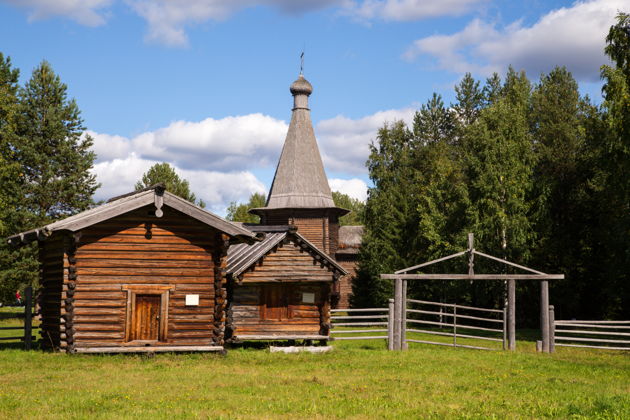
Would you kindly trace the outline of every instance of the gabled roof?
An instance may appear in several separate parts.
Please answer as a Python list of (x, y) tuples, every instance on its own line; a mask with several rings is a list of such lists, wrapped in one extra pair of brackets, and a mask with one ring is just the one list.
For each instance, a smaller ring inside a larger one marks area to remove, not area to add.
[(363, 226), (341, 226), (339, 229), (338, 238), (338, 247), (336, 253), (339, 254), (357, 254), (361, 245), (364, 230)]
[[(294, 97), (294, 105), (290, 124), (265, 207), (251, 210), (251, 213), (259, 214), (269, 210), (292, 208), (336, 208), (318, 147), (310, 117), (310, 110), (308, 106), (308, 97), (312, 91), (310, 83), (300, 74), (299, 78), (291, 85), (291, 92)], [(338, 209), (344, 214), (347, 210)]]
[(35, 240), (43, 240), (56, 231), (66, 231), (75, 232), (87, 227), (151, 204), (156, 205), (156, 217), (161, 217), (161, 207), (165, 205), (181, 212), (205, 224), (232, 236), (247, 240), (255, 240), (255, 234), (248, 230), (224, 219), (197, 206), (192, 203), (166, 191), (162, 185), (159, 184), (137, 192), (127, 194), (111, 200), (105, 204), (35, 229), (17, 234), (8, 238), (8, 242), (13, 245), (21, 243), (28, 243)]
[(288, 238), (295, 242), (316, 258), (320, 259), (328, 266), (341, 275), (348, 273), (333, 259), (325, 253), (321, 251), (313, 244), (307, 240), (294, 229), (283, 226), (260, 226), (269, 230), (262, 241), (251, 244), (244, 243), (232, 245), (228, 250), (227, 273), (233, 277), (237, 277), (247, 270), (270, 252), (284, 240)]

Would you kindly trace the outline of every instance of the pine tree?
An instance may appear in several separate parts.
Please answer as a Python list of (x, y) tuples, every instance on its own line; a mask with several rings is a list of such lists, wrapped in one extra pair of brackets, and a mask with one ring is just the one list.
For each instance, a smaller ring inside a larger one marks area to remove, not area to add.
[(231, 202), (229, 206), (228, 206), (226, 219), (234, 222), (253, 223), (259, 223), (260, 217), (256, 215), (249, 213), (249, 210), (253, 208), (260, 208), (266, 206), (266, 196), (262, 193), (251, 193), (248, 203), (243, 203)]
[(180, 178), (174, 169), (167, 163), (165, 162), (155, 164), (149, 169), (135, 185), (135, 189), (138, 190), (152, 186), (159, 183), (165, 184), (166, 190), (203, 208), (206, 206), (202, 199), (198, 200), (193, 192), (190, 191), (189, 182), (185, 179)]
[(20, 92), (20, 104), (19, 133), (22, 141), (17, 147), (18, 159), (25, 177), (24, 195), (22, 205), (32, 217), (28, 224), (33, 227), (85, 210), (93, 204), (92, 197), (98, 186), (94, 175), (90, 172), (96, 156), (90, 149), (93, 144), (92, 138), (84, 134), (85, 129), (76, 100), (67, 98), (67, 87), (54, 72), (49, 63), (44, 60), (33, 72), (31, 78)]
[[(0, 238), (28, 229), (24, 222), (27, 218), (21, 205), (24, 180), (21, 169), (16, 156), (16, 147), (21, 143), (17, 125), (19, 114), (18, 86), (19, 70), (12, 68), (10, 57), (4, 57), (0, 52)], [(13, 303), (14, 299), (14, 294), (17, 289), (23, 290), (26, 285), (37, 284), (37, 262), (35, 249), (33, 245), (17, 249), (11, 247), (3, 240), (0, 244), (0, 302)]]
[(458, 85), (455, 86), (456, 97), (457, 101), (452, 107), (455, 113), (457, 124), (464, 127), (468, 126), (475, 122), (484, 103), (484, 96), (483, 92), (480, 88), (480, 82), (475, 80), (470, 73), (466, 73), (465, 75)]

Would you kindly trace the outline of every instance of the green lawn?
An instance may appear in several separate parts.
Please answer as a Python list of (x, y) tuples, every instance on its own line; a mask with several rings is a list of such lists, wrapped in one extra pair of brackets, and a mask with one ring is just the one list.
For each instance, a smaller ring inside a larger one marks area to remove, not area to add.
[(358, 418), (595, 418), (630, 419), (630, 353), (561, 349), (554, 355), (535, 354), (532, 341), (520, 341), (517, 353), (468, 350), (412, 344), (407, 352), (386, 352), (384, 341), (334, 342), (334, 350), (326, 354), (281, 354), (252, 349), (231, 349), (226, 357), (215, 354), (158, 354), (153, 357), (126, 355), (67, 355), (12, 349), (0, 350), (0, 418), (250, 418)]

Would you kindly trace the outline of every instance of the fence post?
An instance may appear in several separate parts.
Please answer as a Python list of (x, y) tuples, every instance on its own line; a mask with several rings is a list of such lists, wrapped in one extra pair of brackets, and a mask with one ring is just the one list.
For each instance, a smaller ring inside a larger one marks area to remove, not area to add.
[(507, 312), (507, 306), (504, 305), (503, 312), (503, 350), (507, 350), (508, 348), (508, 333)]
[(389, 299), (388, 310), (389, 308), (388, 317), (388, 350), (394, 350), (394, 316), (395, 308), (394, 299)]
[(401, 324), (402, 302), (402, 278), (396, 278), (394, 288), (394, 350), (401, 350)]
[(540, 308), (540, 321), (542, 337), (542, 352), (549, 353), (550, 349), (549, 318), (549, 294), (548, 281), (542, 280), (540, 285), (541, 289)]
[(455, 348), (457, 345), (457, 306), (456, 303), (453, 307), (453, 342)]
[(408, 345), (406, 339), (406, 318), (407, 312), (406, 314), (407, 306), (407, 281), (405, 278), (402, 282), (402, 293), (401, 316), (401, 333), (400, 350), (408, 350)]
[(508, 333), (509, 351), (516, 351), (516, 312), (515, 308), (516, 292), (516, 280), (512, 279), (508, 279)]
[(25, 350), (31, 350), (32, 344), (32, 305), (32, 298), (33, 290), (31, 286), (28, 286), (25, 290), (25, 306), (24, 310), (25, 315), (24, 320), (24, 340)]
[(549, 352), (554, 354), (555, 350), (555, 309), (553, 305), (549, 305)]

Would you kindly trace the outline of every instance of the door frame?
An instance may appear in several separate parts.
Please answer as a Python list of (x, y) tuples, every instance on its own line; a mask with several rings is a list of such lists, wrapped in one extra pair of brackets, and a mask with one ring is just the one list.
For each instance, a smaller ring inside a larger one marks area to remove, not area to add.
[[(126, 318), (125, 323), (125, 344), (135, 345), (140, 342), (145, 343), (165, 342), (168, 331), (168, 318), (169, 296), (169, 292), (176, 287), (171, 285), (143, 284), (141, 285), (122, 285), (122, 290), (127, 292)], [(133, 315), (135, 311), (136, 297), (137, 294), (144, 295), (158, 295), (161, 297), (160, 302), (160, 315), (158, 333), (158, 340), (131, 340), (132, 332), (132, 325)]]

